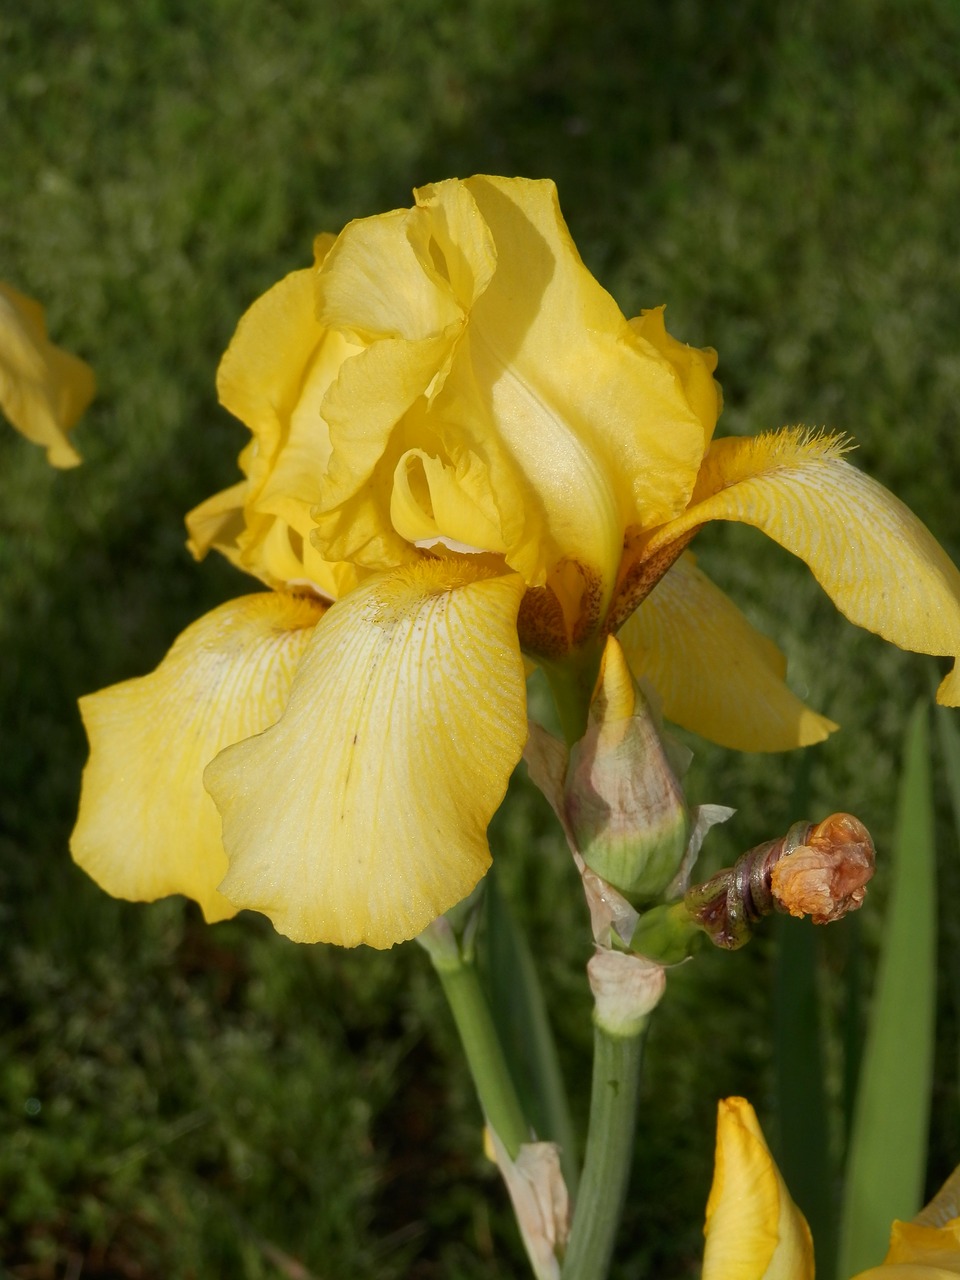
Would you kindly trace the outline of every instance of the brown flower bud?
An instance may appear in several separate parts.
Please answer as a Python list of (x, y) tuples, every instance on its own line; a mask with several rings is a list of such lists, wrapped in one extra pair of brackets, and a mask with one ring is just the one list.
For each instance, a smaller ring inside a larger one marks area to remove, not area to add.
[(868, 831), (857, 818), (849, 814), (835, 814), (812, 828), (804, 843), (779, 860), (771, 870), (771, 888), (775, 906), (797, 917), (809, 915), (817, 925), (829, 923), (860, 907), (865, 897), (865, 887), (873, 875), (875, 862), (874, 846)]
[(776, 909), (800, 917), (809, 915), (815, 923), (829, 923), (860, 907), (865, 896), (865, 886), (873, 875), (875, 856), (872, 840), (863, 824), (851, 814), (835, 814), (818, 824), (795, 822), (784, 836), (755, 847), (703, 884), (691, 886), (683, 900), (691, 920), (719, 947), (735, 950), (748, 941), (757, 922)]

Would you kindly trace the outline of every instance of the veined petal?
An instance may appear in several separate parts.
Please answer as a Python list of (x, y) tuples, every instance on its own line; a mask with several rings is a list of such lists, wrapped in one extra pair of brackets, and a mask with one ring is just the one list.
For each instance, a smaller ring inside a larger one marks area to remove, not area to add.
[(618, 633), (635, 676), (648, 679), (661, 698), (665, 717), (725, 747), (743, 751), (779, 751), (820, 742), (837, 726), (807, 707), (785, 684), (786, 660), (772, 641), (754, 629), (729, 598), (699, 570), (689, 552), (674, 564)]
[(32, 442), (46, 448), (48, 461), (54, 466), (64, 468), (78, 465), (80, 457), (67, 438), (67, 433), (75, 424), (93, 398), (95, 387), (94, 373), (84, 361), (54, 345), (48, 339), (42, 306), (8, 285), (0, 283), (0, 407), (16, 429)]
[(278, 929), (295, 940), (384, 947), (413, 936), (472, 889), (490, 863), (485, 831), (520, 755), (526, 735), (524, 673), (515, 629), (523, 583), (516, 575), (496, 576), (474, 564), (426, 560), (368, 580), (328, 612), (300, 664), (285, 714), (271, 730), (222, 752), (206, 770), (205, 781), (221, 813), (230, 870), (220, 889), (233, 903), (266, 913)]
[(814, 1272), (812, 1241), (806, 1222), (792, 1201), (766, 1145), (760, 1126), (750, 1104), (741, 1098), (728, 1098), (719, 1102), (714, 1179), (707, 1204), (705, 1228), (706, 1242), (701, 1280), (813, 1280)]
[(240, 597), (213, 610), (183, 632), (153, 674), (121, 683), (80, 700), (92, 752), (84, 773), (78, 820), (70, 843), (74, 858), (106, 891), (120, 898), (149, 901), (178, 892), (197, 900), (209, 922), (234, 915), (237, 909), (216, 891), (227, 868), (218, 814), (202, 783), (203, 769), (223, 747), (259, 732), (280, 718), (296, 665), (324, 608), (311, 599), (269, 593)]
[[(690, 509), (678, 520), (670, 522), (651, 539), (650, 549), (677, 536), (678, 531), (715, 519), (734, 520), (755, 526), (805, 561), (846, 618), (907, 650), (956, 658), (960, 653), (960, 574), (923, 524), (891, 493), (843, 460), (844, 442), (792, 430), (751, 439), (729, 438), (715, 441), (706, 456)], [(938, 689), (938, 702), (960, 706), (960, 673), (956, 665)]]

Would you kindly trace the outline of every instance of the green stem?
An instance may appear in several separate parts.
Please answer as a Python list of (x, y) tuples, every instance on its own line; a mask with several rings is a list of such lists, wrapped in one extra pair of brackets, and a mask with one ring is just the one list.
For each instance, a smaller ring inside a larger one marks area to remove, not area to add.
[(590, 702), (598, 674), (603, 647), (595, 642), (568, 656), (564, 661), (553, 663), (543, 659), (539, 660), (551, 689), (563, 733), (568, 746), (572, 745), (586, 733)]
[(647, 1019), (635, 1034), (621, 1035), (595, 1024), (593, 1077), (590, 1118), (584, 1167), (562, 1274), (563, 1280), (606, 1280), (628, 1187), (633, 1152), (641, 1062)]
[(502, 1141), (511, 1159), (515, 1159), (522, 1144), (531, 1140), (530, 1130), (521, 1108), (476, 968), (472, 962), (450, 957), (439, 958), (431, 955), (456, 1025), (486, 1120)]

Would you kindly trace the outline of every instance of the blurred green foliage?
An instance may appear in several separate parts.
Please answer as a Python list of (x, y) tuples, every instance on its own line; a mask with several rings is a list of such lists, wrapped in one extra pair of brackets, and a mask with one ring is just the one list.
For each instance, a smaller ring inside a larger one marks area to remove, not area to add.
[[(181, 902), (141, 906), (110, 901), (70, 864), (66, 851), (85, 751), (76, 696), (151, 668), (188, 621), (249, 585), (225, 563), (192, 564), (183, 549), (182, 513), (233, 478), (243, 432), (215, 403), (214, 368), (244, 307), (283, 273), (308, 263), (314, 232), (408, 201), (413, 184), (481, 171), (554, 177), (581, 253), (629, 314), (664, 301), (677, 336), (720, 349), (728, 434), (800, 422), (848, 431), (860, 445), (856, 460), (913, 506), (957, 559), (960, 452), (960, 9), (950, 0), (760, 0), (588, 3), (584, 0), (353, 0), (47, 1), (0, 10), (0, 276), (46, 303), (52, 336), (95, 364), (101, 393), (75, 436), (86, 465), (58, 474), (13, 431), (0, 433), (0, 1000), (0, 1259), (20, 1280), (301, 1276), (435, 1279), (523, 1275), (525, 1264), (497, 1179), (481, 1155), (478, 1116), (446, 1012), (416, 947), (380, 954), (293, 947), (253, 916), (209, 929)], [(745, 1092), (772, 1121), (769, 940), (733, 956), (711, 954), (677, 972), (651, 1036), (634, 1180), (615, 1276), (696, 1274), (718, 1095)], [(849, 807), (888, 848), (902, 727), (928, 669), (840, 620), (803, 568), (745, 527), (710, 527), (695, 544), (703, 566), (788, 653), (795, 688), (845, 728), (810, 754), (810, 817)], [(493, 829), (504, 881), (532, 934), (579, 1119), (588, 1090), (589, 1034), (582, 970), (587, 944), (576, 887), (543, 803), (520, 777)], [(742, 757), (697, 742), (691, 799), (738, 805), (738, 818), (709, 839), (712, 865), (789, 826), (796, 760)], [(958, 859), (948, 828), (942, 870), (942, 962), (930, 1180), (957, 1160)], [(820, 940), (826, 994), (839, 992), (852, 937), (845, 923)], [(826, 1071), (830, 1097), (843, 1093), (839, 995), (833, 999)], [(875, 943), (885, 887), (882, 868), (861, 932)]]

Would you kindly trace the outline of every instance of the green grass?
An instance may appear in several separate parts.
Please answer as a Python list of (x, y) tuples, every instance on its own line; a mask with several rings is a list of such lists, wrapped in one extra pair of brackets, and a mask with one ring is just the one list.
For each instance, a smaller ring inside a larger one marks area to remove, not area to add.
[[(587, 4), (584, 0), (436, 0), (250, 4), (49, 0), (0, 15), (0, 276), (45, 302), (53, 337), (95, 364), (101, 393), (75, 436), (86, 465), (58, 474), (13, 431), (0, 433), (0, 1000), (0, 1260), (21, 1280), (57, 1278), (82, 1259), (84, 1280), (293, 1276), (292, 1258), (317, 1277), (521, 1277), (525, 1265), (497, 1180), (481, 1154), (477, 1114), (445, 1010), (415, 947), (384, 955), (293, 947), (252, 917), (208, 929), (181, 903), (136, 906), (109, 901), (67, 859), (84, 750), (75, 697), (153, 666), (185, 623), (244, 586), (226, 564), (193, 565), (183, 549), (182, 513), (232, 478), (244, 434), (216, 404), (213, 372), (241, 311), (273, 280), (308, 261), (313, 233), (407, 201), (413, 184), (478, 171), (553, 176), (583, 257), (629, 313), (665, 301), (673, 333), (720, 350), (727, 434), (803, 421), (852, 433), (859, 463), (912, 504), (956, 558), (960, 552), (955, 486), (960, 470), (960, 12), (950, 0), (803, 0), (776, 8), (757, 1)], [(651, 1037), (635, 1175), (615, 1276), (696, 1274), (716, 1096), (741, 1091), (755, 1100), (771, 1130), (771, 945), (766, 938), (737, 956), (710, 955), (676, 973)], [(811, 754), (811, 817), (849, 807), (889, 849), (902, 729), (928, 667), (843, 623), (801, 566), (746, 528), (712, 526), (696, 543), (702, 565), (789, 654), (795, 687), (845, 728)], [(520, 780), (494, 830), (507, 885), (537, 941), (576, 1113), (582, 1121), (590, 1045), (581, 972), (586, 950), (575, 889), (544, 805)], [(797, 761), (743, 757), (698, 743), (692, 797), (737, 805), (739, 815), (709, 842), (715, 862), (787, 827)], [(929, 1183), (958, 1159), (956, 837), (944, 827), (940, 1015)], [(842, 975), (848, 931), (823, 938), (826, 972)], [(832, 1041), (828, 1083), (836, 1100), (843, 1069)], [(861, 932), (875, 943), (879, 918), (871, 906)]]

